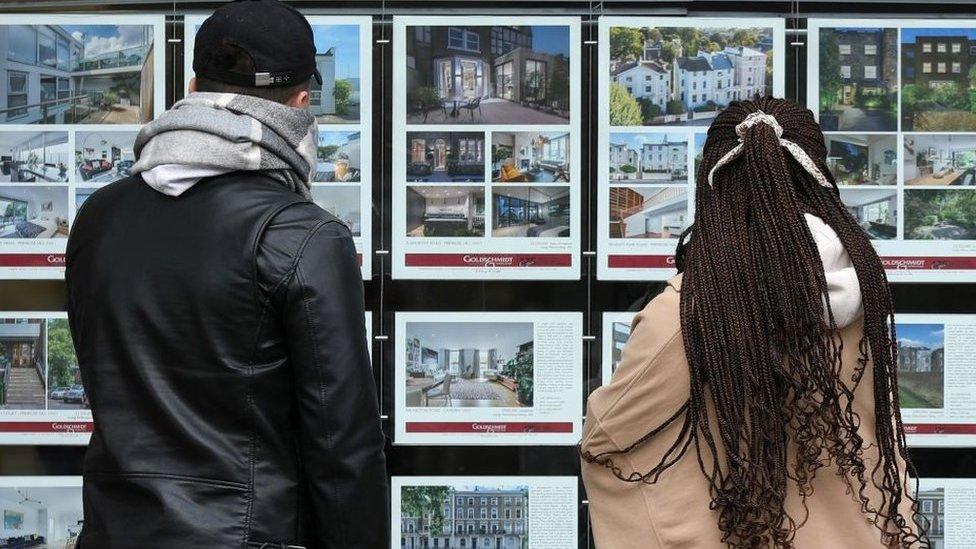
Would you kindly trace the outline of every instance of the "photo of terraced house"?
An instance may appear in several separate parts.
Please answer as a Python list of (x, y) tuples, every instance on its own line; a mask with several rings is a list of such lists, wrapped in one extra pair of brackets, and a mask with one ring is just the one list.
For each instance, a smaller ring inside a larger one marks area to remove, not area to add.
[(945, 520), (945, 487), (940, 487), (935, 489), (919, 490), (917, 498), (920, 514), (924, 516), (925, 524), (927, 524), (926, 533), (931, 549), (946, 549), (945, 535), (946, 531)]
[(901, 100), (902, 131), (976, 131), (976, 64), (976, 28), (902, 28), (901, 33), (901, 77), (902, 81)]
[(896, 330), (898, 337), (898, 378), (900, 405), (905, 408), (942, 408), (944, 400), (944, 357), (945, 324), (936, 324), (897, 323)]
[(688, 137), (684, 134), (650, 133), (610, 133), (609, 180), (613, 182), (644, 183), (686, 183), (688, 176)]
[(897, 131), (898, 91), (898, 28), (839, 28), (821, 28), (819, 32), (819, 121), (824, 131)]
[(486, 152), (485, 137), (484, 132), (406, 132), (407, 146), (406, 168), (407, 182), (484, 182), (486, 178), (485, 156)]
[(675, 186), (673, 187), (610, 187), (609, 237), (613, 239), (662, 239), (677, 238), (689, 223), (687, 186)]
[(733, 101), (772, 93), (772, 28), (632, 27), (612, 27), (610, 31), (610, 124), (614, 126), (669, 125), (707, 126), (720, 110)]
[(401, 549), (460, 548), (508, 549), (529, 549), (529, 490), (527, 486), (428, 486), (402, 486), (400, 497)]
[(407, 322), (406, 329), (405, 370), (405, 398), (407, 407), (492, 407), (515, 408), (533, 407), (534, 398), (534, 325), (530, 322)]
[(406, 30), (406, 106), (407, 124), (567, 124), (570, 117), (569, 26), (408, 26)]
[(45, 373), (47, 361), (47, 323), (46, 319), (26, 318), (2, 318), (0, 322), (0, 409), (5, 410), (26, 409), (42, 411), (45, 407)]
[(146, 25), (0, 25), (0, 108), (0, 123), (33, 124), (140, 124), (151, 120), (153, 115), (154, 61), (153, 26)]
[(43, 183), (48, 182), (59, 183), (68, 182), (68, 168), (70, 160), (70, 150), (67, 132), (13, 131), (15, 132), (0, 132), (0, 183)]
[(82, 184), (105, 184), (128, 176), (135, 161), (134, 150), (134, 143), (137, 132), (80, 132), (75, 132), (75, 182)]
[(565, 132), (491, 132), (492, 182), (532, 182), (536, 183), (569, 182), (570, 136)]

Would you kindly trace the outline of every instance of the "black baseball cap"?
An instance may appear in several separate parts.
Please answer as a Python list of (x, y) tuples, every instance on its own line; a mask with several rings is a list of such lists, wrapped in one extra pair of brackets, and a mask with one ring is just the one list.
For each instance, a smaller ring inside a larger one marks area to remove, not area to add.
[[(197, 76), (224, 83), (249, 87), (285, 87), (299, 84), (313, 77), (321, 85), (322, 79), (315, 62), (316, 51), (311, 27), (303, 15), (295, 9), (277, 0), (238, 0), (223, 5), (202, 23), (195, 37), (193, 69)], [(254, 60), (255, 72), (239, 72), (221, 62), (219, 53), (226, 44), (235, 47), (247, 53)]]

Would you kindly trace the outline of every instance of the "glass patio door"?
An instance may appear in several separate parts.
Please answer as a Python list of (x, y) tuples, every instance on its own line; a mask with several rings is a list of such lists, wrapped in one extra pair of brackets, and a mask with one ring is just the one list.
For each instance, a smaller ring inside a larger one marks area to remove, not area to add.
[(507, 100), (514, 100), (513, 71), (513, 62), (509, 61), (500, 65), (495, 68), (495, 96)]

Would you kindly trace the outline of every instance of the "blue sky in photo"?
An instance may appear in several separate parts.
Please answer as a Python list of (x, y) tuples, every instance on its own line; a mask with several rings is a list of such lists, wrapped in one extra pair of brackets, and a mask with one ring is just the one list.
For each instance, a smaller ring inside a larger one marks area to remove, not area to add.
[(335, 47), (336, 79), (360, 78), (360, 62), (359, 25), (312, 25), (313, 35), (317, 53), (325, 53), (329, 48)]
[(703, 133), (696, 133), (694, 143), (696, 156), (702, 152), (707, 137), (707, 133), (701, 132)]
[(653, 132), (655, 133), (611, 133), (609, 140), (611, 144), (615, 144), (626, 143), (630, 149), (638, 150), (646, 143), (652, 143), (659, 144), (666, 141), (671, 142), (683, 142), (687, 143), (687, 134), (675, 133)]
[(146, 26), (140, 25), (64, 25), (60, 27), (85, 44), (85, 55), (89, 57), (111, 51), (117, 51), (125, 48), (142, 44)]
[(569, 57), (569, 27), (565, 26), (532, 26), (533, 41), (532, 49), (536, 51)]
[(901, 42), (905, 44), (912, 44), (916, 42), (917, 37), (922, 36), (965, 36), (971, 39), (976, 39), (976, 28), (903, 28), (901, 31)]
[(318, 146), (337, 145), (343, 145), (348, 142), (351, 135), (359, 132), (347, 131), (320, 131), (318, 134)]
[(943, 348), (944, 344), (944, 324), (938, 324), (896, 323), (896, 328), (899, 344), (904, 345), (922, 346), (931, 349)]

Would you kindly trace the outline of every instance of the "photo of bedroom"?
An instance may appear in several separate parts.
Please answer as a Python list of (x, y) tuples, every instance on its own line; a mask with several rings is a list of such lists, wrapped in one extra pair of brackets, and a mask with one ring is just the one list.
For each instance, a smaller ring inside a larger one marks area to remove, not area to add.
[(484, 237), (485, 219), (485, 209), (484, 188), (479, 186), (411, 186), (406, 188), (406, 236), (411, 237)]
[(854, 134), (826, 134), (825, 138), (828, 154), (826, 162), (838, 185), (895, 185), (897, 181), (896, 135)]
[(66, 238), (68, 234), (68, 186), (18, 185), (0, 185), (0, 239), (33, 239)]
[(47, 323), (44, 319), (30, 318), (8, 318), (0, 319), (0, 381), (0, 410), (14, 410), (18, 409), (43, 410), (45, 406), (45, 372), (47, 361)]
[(337, 217), (342, 222), (347, 225), (354, 237), (361, 236), (361, 189), (356, 186), (334, 186), (312, 185), (311, 190), (314, 203), (323, 209)]
[(686, 227), (689, 221), (688, 208), (688, 193), (686, 185), (671, 187), (611, 187), (609, 191), (610, 200), (609, 233), (610, 238), (643, 239), (658, 239), (677, 238)]
[(569, 134), (565, 132), (493, 132), (491, 136), (492, 182), (532, 182), (536, 183), (569, 182)]
[(940, 135), (910, 134), (904, 136), (903, 161), (904, 184), (914, 186), (928, 185), (933, 186), (976, 186), (976, 135), (955, 134)]
[(0, 532), (0, 547), (8, 548), (55, 549), (74, 548), (84, 520), (81, 486), (45, 486), (0, 486), (0, 506), (3, 510), (3, 523)]
[(890, 240), (897, 237), (897, 197), (896, 190), (890, 189), (857, 189), (841, 188), (840, 193), (841, 199), (851, 214), (870, 237), (875, 240)]
[(407, 182), (485, 182), (485, 134), (481, 132), (406, 132), (407, 146)]
[(133, 149), (137, 131), (109, 131), (107, 132), (76, 132), (75, 137), (75, 149), (74, 153), (76, 170), (75, 177), (77, 183), (92, 184), (102, 184), (114, 181), (129, 176), (131, 168), (135, 161)]
[(495, 186), (492, 190), (493, 224), (491, 233), (493, 237), (570, 237), (570, 190), (568, 186)]
[(533, 356), (534, 327), (532, 322), (408, 322), (406, 326), (405, 393), (407, 407), (497, 407), (520, 408), (532, 406), (534, 397), (534, 369)]
[(361, 174), (360, 132), (338, 131), (319, 131), (317, 149), (317, 167), (313, 182), (360, 182)]
[(67, 182), (70, 151), (67, 132), (14, 131), (12, 132), (0, 132), (0, 183), (24, 183)]

